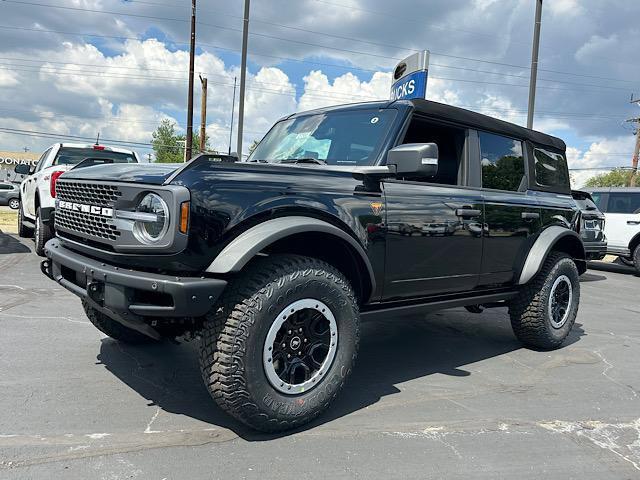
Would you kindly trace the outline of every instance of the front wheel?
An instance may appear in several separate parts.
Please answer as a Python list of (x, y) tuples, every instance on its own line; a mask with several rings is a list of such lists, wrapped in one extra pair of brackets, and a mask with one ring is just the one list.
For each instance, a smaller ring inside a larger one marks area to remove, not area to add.
[(220, 303), (207, 318), (200, 347), (200, 362), (202, 375), (212, 397), (222, 409), (244, 423), (257, 430), (272, 432), (287, 430), (309, 422), (326, 409), (342, 388), (353, 367), (359, 343), (359, 312), (352, 288), (343, 275), (332, 266), (316, 259), (294, 255), (274, 255), (256, 260), (238, 279), (229, 285)]
[(19, 237), (24, 238), (31, 238), (33, 235), (33, 230), (24, 224), (24, 215), (23, 211), (24, 205), (19, 205), (18, 214), (18, 233)]
[(517, 297), (510, 302), (509, 311), (513, 330), (517, 338), (524, 344), (531, 347), (545, 349), (551, 349), (558, 348), (567, 337), (575, 321), (578, 310), (580, 294), (579, 274), (575, 262), (567, 254), (560, 252), (550, 252), (540, 272), (527, 284), (522, 289)]
[(44, 257), (45, 255), (44, 249), (46, 242), (53, 238), (53, 234), (52, 230), (50, 226), (45, 224), (42, 220), (41, 213), (41, 209), (37, 208), (36, 212), (35, 229), (34, 235), (35, 239), (35, 251), (37, 255)]
[(8, 203), (9, 207), (13, 210), (17, 210), (20, 206), (20, 202), (19, 199), (15, 198), (11, 198)]

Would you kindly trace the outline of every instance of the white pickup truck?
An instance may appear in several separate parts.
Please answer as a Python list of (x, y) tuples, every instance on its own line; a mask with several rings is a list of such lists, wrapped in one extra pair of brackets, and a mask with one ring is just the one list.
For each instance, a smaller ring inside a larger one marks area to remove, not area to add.
[(73, 168), (105, 163), (139, 163), (139, 159), (136, 153), (130, 150), (99, 145), (85, 144), (58, 143), (51, 146), (43, 153), (35, 167), (24, 164), (20, 164), (15, 167), (16, 173), (28, 175), (20, 185), (20, 205), (18, 213), (18, 232), (21, 237), (35, 237), (35, 250), (38, 255), (44, 256), (44, 245), (53, 235), (53, 222), (56, 192), (55, 188), (57, 180), (63, 173)]

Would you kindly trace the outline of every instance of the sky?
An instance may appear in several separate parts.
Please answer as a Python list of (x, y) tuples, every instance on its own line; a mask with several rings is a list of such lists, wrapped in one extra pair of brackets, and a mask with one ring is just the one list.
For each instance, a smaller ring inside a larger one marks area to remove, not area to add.
[[(519, 0), (254, 0), (251, 5), (248, 78), (243, 142), (246, 147), (263, 136), (274, 121), (290, 113), (329, 105), (388, 98), (392, 69), (399, 60), (419, 50), (428, 49), (431, 53), (427, 98), (458, 106), (524, 125), (526, 121), (535, 0)], [(0, 5), (0, 149), (42, 151), (62, 135), (115, 140), (140, 143), (134, 147), (143, 157), (150, 153), (151, 134), (161, 120), (168, 117), (184, 132), (186, 116), (190, 0), (1, 0)], [(629, 165), (634, 144), (633, 127), (626, 119), (640, 116), (640, 106), (629, 103), (632, 92), (640, 98), (640, 66), (637, 49), (640, 44), (640, 2), (627, 0), (545, 0), (543, 8), (537, 96), (534, 128), (564, 138), (575, 187), (597, 171), (587, 169)], [(239, 77), (243, 0), (198, 0), (196, 73), (209, 78), (207, 123), (212, 147), (225, 152), (229, 146), (234, 78)], [(200, 87), (196, 76), (194, 125), (199, 125)]]

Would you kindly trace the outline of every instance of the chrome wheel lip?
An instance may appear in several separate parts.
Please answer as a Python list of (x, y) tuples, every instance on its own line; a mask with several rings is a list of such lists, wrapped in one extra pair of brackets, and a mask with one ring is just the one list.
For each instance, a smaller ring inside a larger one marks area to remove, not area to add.
[[(571, 308), (573, 296), (573, 286), (569, 277), (565, 275), (560, 275), (554, 282), (551, 288), (548, 301), (548, 314), (552, 327), (556, 329), (562, 328), (568, 320)], [(558, 306), (555, 298), (558, 288), (564, 283), (568, 288), (568, 298), (565, 305), (560, 305)], [(554, 314), (554, 308), (559, 308), (561, 312), (563, 310), (565, 311), (559, 319)]]
[[(263, 365), (265, 373), (271, 385), (279, 392), (288, 395), (295, 395), (308, 391), (320, 383), (327, 374), (335, 358), (338, 346), (338, 333), (337, 324), (333, 313), (327, 305), (319, 300), (311, 298), (305, 298), (291, 303), (280, 312), (272, 324), (267, 334), (263, 348)], [(316, 373), (303, 383), (297, 384), (289, 384), (279, 377), (273, 365), (272, 352), (277, 333), (290, 315), (303, 309), (311, 309), (320, 312), (329, 323), (330, 341), (328, 352), (321, 366)]]

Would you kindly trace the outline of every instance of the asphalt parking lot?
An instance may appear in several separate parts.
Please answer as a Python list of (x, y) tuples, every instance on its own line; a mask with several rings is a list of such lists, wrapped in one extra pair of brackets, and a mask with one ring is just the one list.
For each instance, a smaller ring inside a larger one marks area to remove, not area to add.
[(201, 381), (193, 344), (128, 347), (106, 338), (88, 322), (75, 296), (41, 276), (32, 243), (0, 232), (0, 478), (121, 479), (359, 478), (528, 478), (632, 479), (640, 477), (640, 278), (624, 266), (599, 264), (582, 277), (582, 299), (577, 323), (565, 347), (552, 353), (523, 349), (513, 337), (505, 309), (494, 309), (477, 316), (459, 308), (418, 318), (393, 318), (364, 324), (360, 355), (353, 377), (331, 410), (308, 428), (277, 437), (253, 433), (224, 415), (211, 401)]

